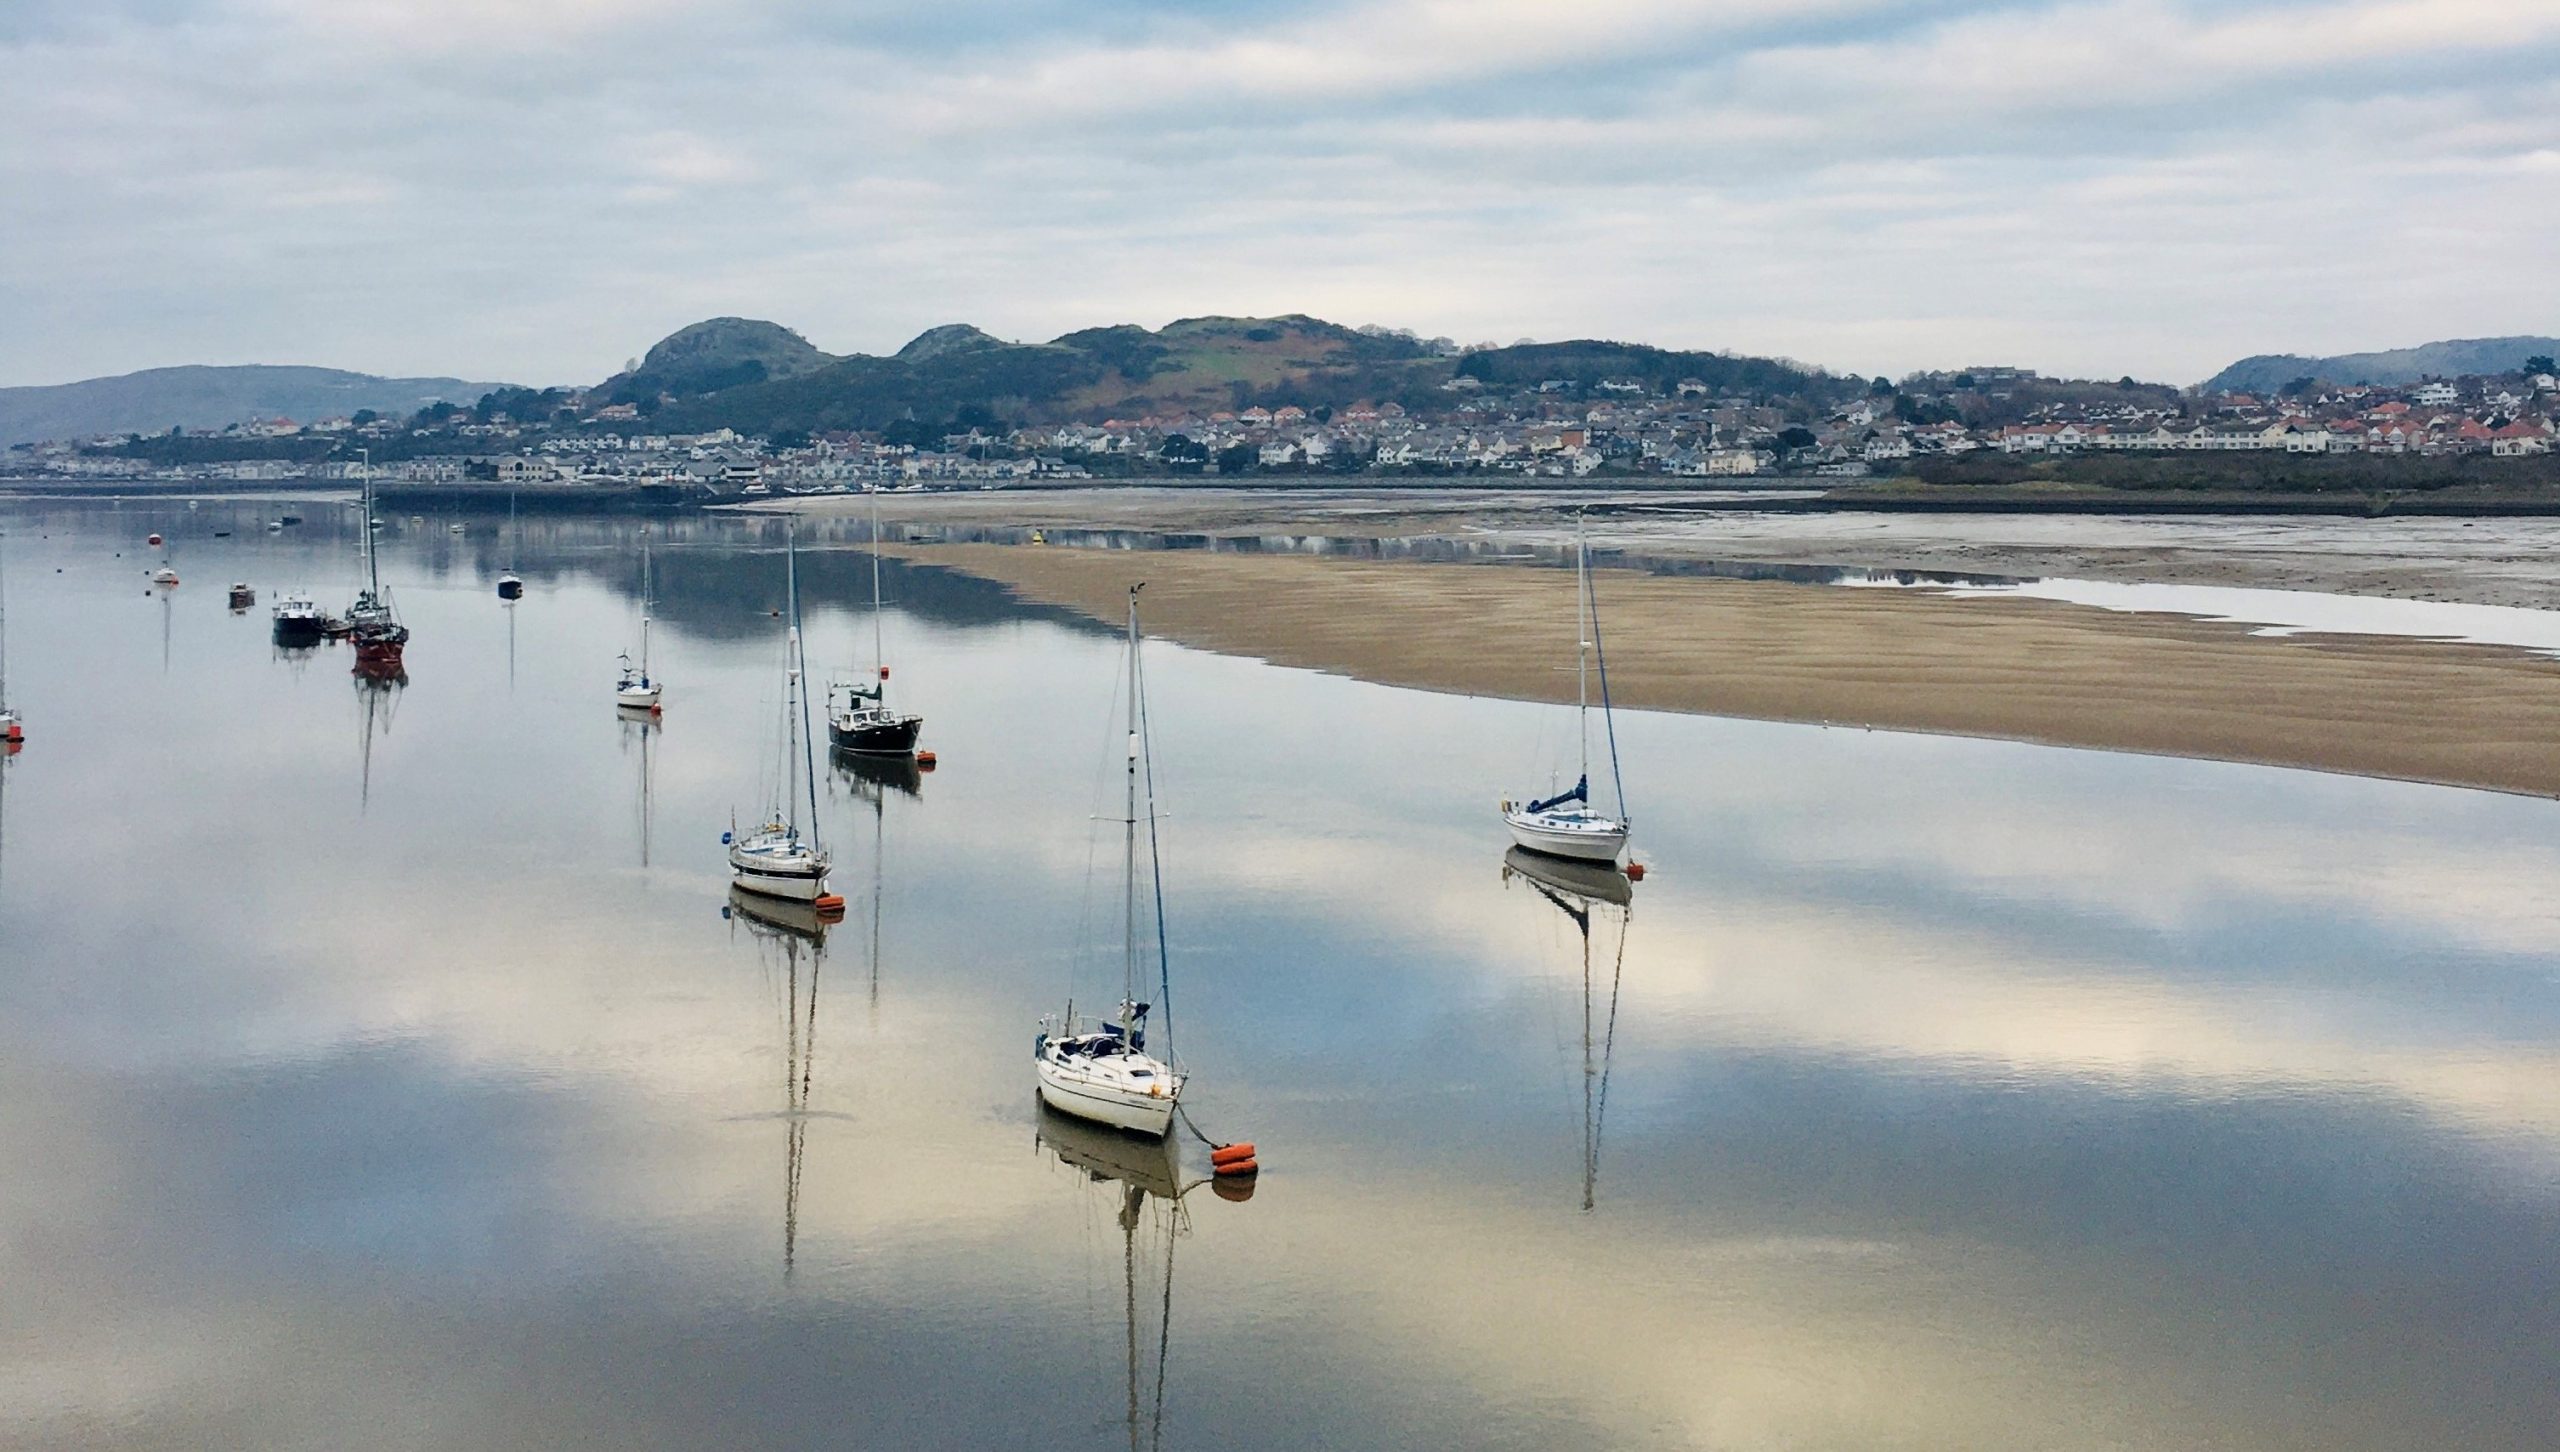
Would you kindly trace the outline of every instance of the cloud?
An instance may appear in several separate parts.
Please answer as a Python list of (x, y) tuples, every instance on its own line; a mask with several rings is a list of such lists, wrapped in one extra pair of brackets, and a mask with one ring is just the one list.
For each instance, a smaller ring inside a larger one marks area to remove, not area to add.
[(565, 4), (176, 0), (91, 7), (36, 3), (0, 25), (0, 180), (14, 211), (0, 238), (1, 384), (188, 361), (283, 361), (584, 382), (677, 325), (717, 311), (777, 316), (832, 349), (890, 349), (924, 326), (966, 316), (1008, 337), (1205, 312), (1303, 310), (1472, 337), (1608, 335), (1781, 353), (1867, 373), (2000, 358), (2062, 371), (2193, 379), (2248, 351), (2344, 349), (2551, 327), (2560, 302), (2536, 240), (2560, 226), (2560, 12), (2531, 0), (2072, 0), (1581, 5), (1402, 0), (1064, 7), (976, 0), (928, 11), (773, 0), (710, 14), (657, 0)]

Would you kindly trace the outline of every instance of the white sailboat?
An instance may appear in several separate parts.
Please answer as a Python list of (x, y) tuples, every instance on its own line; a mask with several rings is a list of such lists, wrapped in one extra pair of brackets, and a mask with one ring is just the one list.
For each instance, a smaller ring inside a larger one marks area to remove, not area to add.
[(506, 601), (513, 601), (520, 598), (524, 591), (524, 584), (516, 572), (517, 558), (520, 545), (520, 527), (517, 517), (517, 495), (511, 488), (510, 495), (509, 532), (510, 554), (508, 566), (496, 582), (496, 592), (499, 598)]
[(651, 587), (651, 557), (645, 529), (643, 535), (643, 576), (640, 657), (636, 669), (627, 653), (620, 658), (621, 674), (616, 689), (616, 706), (627, 709), (648, 710), (659, 707), (663, 685), (649, 675), (652, 602)]
[[(817, 838), (814, 751), (809, 742), (805, 674), (796, 579), (796, 535), (789, 546), (783, 748), (778, 799), (763, 825), (741, 837), (734, 829), (723, 836), (737, 889), (842, 911), (842, 899), (826, 891), (831, 858)], [(807, 837), (801, 832), (797, 814), (804, 799), (812, 816)]]
[[(1578, 778), (1572, 789), (1524, 803), (1504, 799), (1500, 810), (1516, 844), (1529, 850), (1553, 856), (1614, 864), (1625, 850), (1631, 828), (1626, 812), (1620, 771), (1586, 540), (1577, 521), (1576, 550), (1577, 576)], [(1591, 686), (1596, 667), (1601, 693), (1600, 709), (1607, 737), (1611, 782), (1618, 810), (1614, 817), (1594, 810), (1590, 793), (1590, 741)]]
[(837, 751), (870, 756), (907, 756), (913, 754), (923, 724), (920, 714), (895, 712), (886, 705), (885, 690), (891, 672), (886, 662), (882, 623), (882, 575), (879, 549), (881, 530), (876, 489), (871, 496), (871, 570), (873, 590), (874, 663), (875, 673), (868, 686), (856, 680), (839, 678), (830, 687), (828, 717), (831, 742)]
[[(1042, 1030), (1035, 1040), (1035, 1067), (1040, 1100), (1061, 1112), (1156, 1138), (1169, 1133), (1185, 1078), (1171, 1061), (1146, 1054), (1146, 1020), (1153, 1005), (1136, 1000), (1145, 934), (1141, 924), (1138, 825), (1146, 823), (1150, 888), (1155, 906), (1155, 943), (1160, 991), (1169, 988), (1169, 962), (1163, 937), (1161, 864), (1156, 855), (1155, 816), (1143, 690), (1137, 604), (1141, 584), (1130, 589), (1127, 632), (1128, 674), (1124, 897), (1124, 974), (1117, 1018), (1088, 1026), (1069, 1005), (1065, 1014), (1042, 1020)], [(1143, 771), (1145, 815), (1139, 814)]]

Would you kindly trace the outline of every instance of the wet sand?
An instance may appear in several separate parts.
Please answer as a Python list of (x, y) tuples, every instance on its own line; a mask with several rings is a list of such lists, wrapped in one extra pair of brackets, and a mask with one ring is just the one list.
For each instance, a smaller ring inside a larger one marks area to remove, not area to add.
[[(1084, 528), (1221, 535), (1461, 540), (1495, 547), (1562, 540), (1574, 508), (1589, 507), (1592, 542), (1652, 557), (2300, 590), (2560, 610), (2560, 519), (2311, 518), (2239, 515), (2209, 518), (2025, 513), (1941, 516), (1875, 513), (1848, 507), (1810, 515), (1754, 508), (1761, 501), (1820, 490), (1589, 486), (1567, 489), (1525, 482), (1512, 487), (1344, 486), (1298, 489), (1150, 485), (895, 495), (886, 504), (891, 519), (928, 528)], [(859, 514), (870, 507), (859, 495), (770, 502), (756, 507), (824, 515)]]
[[(2231, 760), (2560, 796), (2560, 662), (2512, 649), (2351, 636), (2252, 637), (2245, 625), (2110, 612), (2038, 600), (1957, 600), (1921, 593), (1658, 576), (1606, 569), (1598, 573), (1615, 700), (1630, 707), (2003, 738), (2070, 746)], [(999, 581), (1026, 598), (1120, 620), (1129, 582), (1144, 578), (1149, 632), (1201, 647), (1406, 687), (1523, 699), (1570, 700), (1575, 581), (1568, 571), (1484, 565), (1365, 562), (1304, 556), (1113, 551), (964, 544), (897, 546), (897, 554)]]

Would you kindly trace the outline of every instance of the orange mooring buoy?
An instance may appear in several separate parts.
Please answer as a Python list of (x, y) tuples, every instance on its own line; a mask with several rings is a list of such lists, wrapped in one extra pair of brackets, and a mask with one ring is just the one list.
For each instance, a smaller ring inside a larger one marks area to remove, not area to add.
[(1213, 1163), (1213, 1175), (1220, 1177), (1250, 1177), (1258, 1174), (1258, 1162), (1252, 1157), (1220, 1163)]
[(1210, 1188), (1220, 1198), (1228, 1201), (1241, 1203), (1250, 1199), (1258, 1182), (1254, 1177), (1214, 1179)]
[(921, 769), (931, 771), (937, 766), (938, 758), (933, 751), (928, 750), (915, 753), (915, 764)]
[(825, 894), (813, 899), (812, 906), (819, 915), (841, 915), (845, 910), (845, 899), (839, 894)]
[(1255, 1158), (1256, 1148), (1251, 1142), (1240, 1142), (1213, 1147), (1211, 1158), (1213, 1163), (1226, 1163), (1239, 1160), (1247, 1160)]
[(1640, 862), (1631, 862), (1626, 869), (1626, 875), (1630, 881), (1637, 882), (1643, 881), (1646, 875), (1646, 866)]

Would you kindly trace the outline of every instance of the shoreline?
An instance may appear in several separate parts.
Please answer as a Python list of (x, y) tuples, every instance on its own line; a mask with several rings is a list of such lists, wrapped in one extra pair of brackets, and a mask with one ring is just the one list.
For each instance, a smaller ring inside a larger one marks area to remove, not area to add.
[[(2560, 662), (2508, 647), (2339, 635), (2255, 636), (2245, 624), (2121, 613), (2032, 599), (1968, 600), (1754, 581), (1669, 577), (1597, 568), (1616, 702), (1637, 709), (1964, 736), (2323, 771), (2560, 798)], [(1570, 641), (1574, 586), (1567, 572), (1476, 564), (1358, 561), (1316, 556), (1107, 551), (984, 544), (908, 544), (888, 553), (988, 579), (1025, 598), (1112, 622), (1133, 579), (1149, 582), (1149, 632), (1187, 645), (1400, 687), (1535, 701), (1569, 701), (1568, 675), (1521, 642)]]

